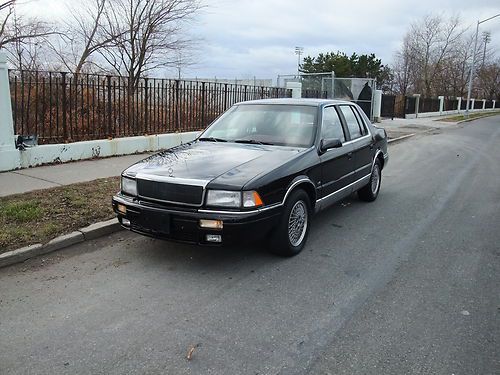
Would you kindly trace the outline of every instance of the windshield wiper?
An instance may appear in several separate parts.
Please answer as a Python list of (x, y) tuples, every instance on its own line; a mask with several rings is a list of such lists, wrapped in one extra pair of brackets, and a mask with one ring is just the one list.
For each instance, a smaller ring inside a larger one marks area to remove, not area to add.
[(264, 142), (251, 139), (250, 140), (244, 139), (238, 139), (233, 141), (236, 143), (250, 144), (267, 145), (273, 145), (273, 143), (268, 142)]
[(227, 142), (227, 140), (226, 139), (211, 137), (201, 137), (203, 138), (199, 138), (198, 141), (202, 141), (215, 142)]

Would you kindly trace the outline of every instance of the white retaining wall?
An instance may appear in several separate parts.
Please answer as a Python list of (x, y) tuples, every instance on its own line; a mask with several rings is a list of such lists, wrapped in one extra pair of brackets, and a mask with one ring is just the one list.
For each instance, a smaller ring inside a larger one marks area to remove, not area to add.
[(115, 156), (161, 150), (176, 146), (180, 144), (189, 142), (197, 137), (200, 132), (187, 132), (185, 133), (176, 133), (146, 136), (119, 138), (108, 140), (98, 140), (79, 142), (64, 144), (52, 144), (36, 146), (21, 151), (16, 149), (8, 151), (8, 155), (0, 150), (0, 171), (5, 171), (51, 163), (57, 163), (103, 157)]
[[(407, 114), (406, 113), (405, 118), (409, 119), (431, 117), (446, 116), (450, 115), (463, 114), (465, 113), (465, 110), (448, 110), (450, 111), (432, 112), (427, 112), (415, 114)], [(469, 112), (473, 113), (478, 112), (499, 111), (500, 109), (498, 108), (488, 108), (484, 109), (469, 109)]]

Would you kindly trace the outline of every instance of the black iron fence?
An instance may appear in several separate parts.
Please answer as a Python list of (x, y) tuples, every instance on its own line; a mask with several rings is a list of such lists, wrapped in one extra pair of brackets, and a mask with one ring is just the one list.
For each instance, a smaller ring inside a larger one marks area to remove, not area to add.
[(482, 109), (483, 107), (483, 101), (481, 100), (475, 100), (474, 103), (474, 109)]
[(458, 108), (458, 99), (455, 99), (445, 98), (444, 103), (444, 110), (446, 111), (457, 110)]
[(421, 97), (419, 101), (419, 113), (432, 112), (439, 112), (440, 106), (440, 100), (437, 98), (425, 98)]
[[(382, 94), (381, 113), (381, 117), (399, 117), (404, 118), (407, 114), (416, 114), (416, 97), (400, 95), (390, 95)], [(418, 107), (418, 113), (439, 112), (440, 108), (440, 100), (437, 98), (424, 98), (420, 97)], [(444, 98), (443, 107), (443, 111), (465, 110), (467, 105), (467, 99), (462, 99), (460, 103), (460, 108), (458, 108), (459, 100), (455, 98)], [(493, 100), (487, 100), (486, 103), (485, 109), (500, 108), (500, 101), (493, 102)], [(483, 100), (475, 100), (473, 109), (483, 109)], [(472, 109), (472, 100), (470, 105)]]
[(292, 91), (280, 88), (221, 83), (164, 79), (142, 78), (135, 85), (129, 84), (126, 78), (111, 76), (63, 73), (55, 72), (9, 71), (15, 133), (22, 135), (37, 135), (40, 144), (73, 142), (77, 141), (200, 130), (204, 128), (233, 104), (237, 102), (256, 99), (290, 97)]

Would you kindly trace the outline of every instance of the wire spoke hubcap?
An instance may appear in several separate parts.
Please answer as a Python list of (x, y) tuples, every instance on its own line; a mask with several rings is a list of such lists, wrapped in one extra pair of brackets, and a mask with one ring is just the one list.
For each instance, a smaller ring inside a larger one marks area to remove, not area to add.
[(374, 167), (373, 173), (372, 174), (371, 189), (373, 194), (376, 194), (378, 190), (380, 182), (380, 170), (378, 165), (376, 164)]
[(308, 214), (306, 204), (302, 200), (298, 200), (295, 204), (292, 209), (289, 217), (288, 228), (288, 233), (290, 242), (292, 246), (296, 246), (300, 245), (304, 238), (306, 233), (308, 222)]

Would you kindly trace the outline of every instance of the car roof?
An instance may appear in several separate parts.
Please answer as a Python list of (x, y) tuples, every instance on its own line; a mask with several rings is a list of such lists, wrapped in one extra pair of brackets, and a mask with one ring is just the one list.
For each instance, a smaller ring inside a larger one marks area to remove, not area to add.
[(276, 99), (264, 99), (239, 102), (234, 105), (249, 105), (266, 104), (289, 105), (296, 105), (319, 106), (323, 106), (333, 104), (353, 104), (352, 102), (343, 100), (321, 99), (315, 99), (303, 98), (299, 99), (289, 98), (280, 98)]

